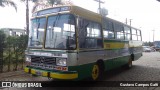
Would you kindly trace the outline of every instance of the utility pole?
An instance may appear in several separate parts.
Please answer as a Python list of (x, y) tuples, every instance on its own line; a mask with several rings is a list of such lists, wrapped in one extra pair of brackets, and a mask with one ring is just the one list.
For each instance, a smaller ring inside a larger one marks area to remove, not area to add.
[(154, 34), (155, 30), (151, 30), (153, 31), (153, 43), (154, 41)]
[(132, 24), (132, 19), (128, 19), (130, 20), (130, 27)]
[(29, 35), (29, 5), (28, 4), (29, 0), (26, 0), (26, 27), (27, 35)]
[(125, 21), (126, 25), (128, 21), (127, 22), (128, 19), (126, 17)]
[(98, 0), (93, 0), (99, 3), (99, 14), (101, 14), (101, 3), (106, 3), (104, 1)]

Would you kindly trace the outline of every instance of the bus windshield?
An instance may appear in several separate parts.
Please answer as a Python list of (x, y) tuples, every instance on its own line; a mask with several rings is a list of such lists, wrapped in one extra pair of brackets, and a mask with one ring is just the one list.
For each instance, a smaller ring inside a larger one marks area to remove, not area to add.
[(41, 48), (43, 43), (44, 36), (44, 32), (45, 28), (46, 18), (35, 18), (37, 19), (32, 19), (31, 24), (32, 22), (31, 32), (30, 33), (29, 46), (32, 47), (36, 47)]
[(76, 48), (75, 33), (75, 19), (73, 15), (69, 14), (65, 14), (63, 15), (49, 16), (48, 19), (47, 27), (46, 36), (45, 48), (63, 49), (74, 49)]
[[(29, 46), (31, 47), (42, 48), (44, 39), (44, 35), (45, 37), (45, 48), (62, 49), (72, 50), (76, 48), (75, 30), (75, 17), (73, 15), (69, 14), (62, 14), (64, 15), (57, 14), (59, 15), (49, 16), (48, 17), (47, 21), (46, 18), (37, 18), (32, 20), (32, 29), (30, 35), (30, 41)], [(45, 34), (45, 27), (46, 27), (46, 35)], [(47, 22), (47, 28), (45, 25), (46, 25)]]

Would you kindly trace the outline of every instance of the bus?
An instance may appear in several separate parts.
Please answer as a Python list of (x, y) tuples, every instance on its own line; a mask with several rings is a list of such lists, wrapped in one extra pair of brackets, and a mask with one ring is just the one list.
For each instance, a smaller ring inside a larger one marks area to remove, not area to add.
[(153, 44), (154, 46), (153, 47), (156, 51), (160, 51), (160, 41), (154, 41)]
[(123, 66), (130, 68), (132, 67), (132, 61), (139, 59), (142, 55), (142, 43), (141, 30), (138, 29), (117, 21), (93, 12), (74, 5), (67, 5), (65, 6), (59, 6), (40, 10), (34, 13), (31, 19), (31, 27), (29, 35), (29, 39), (28, 46), (25, 52), (25, 59), (26, 65), (24, 69), (25, 72), (33, 75), (51, 78), (51, 79), (66, 80), (81, 80), (85, 78), (91, 78), (94, 80), (98, 80), (103, 75), (104, 71), (110, 70), (116, 68)]

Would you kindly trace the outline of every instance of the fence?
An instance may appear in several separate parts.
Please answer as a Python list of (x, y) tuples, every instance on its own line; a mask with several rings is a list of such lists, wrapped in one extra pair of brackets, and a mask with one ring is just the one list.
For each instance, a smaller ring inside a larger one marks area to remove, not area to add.
[(2, 32), (0, 32), (0, 72), (14, 71), (16, 70), (23, 69), (24, 65), (25, 54), (25, 50), (27, 46), (27, 35), (17, 36), (12, 36), (6, 37), (4, 33)]

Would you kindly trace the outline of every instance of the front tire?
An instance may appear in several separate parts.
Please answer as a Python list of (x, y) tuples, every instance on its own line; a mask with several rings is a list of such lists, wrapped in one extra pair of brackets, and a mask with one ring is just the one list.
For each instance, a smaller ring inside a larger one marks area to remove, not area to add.
[(100, 80), (102, 78), (103, 74), (103, 69), (101, 65), (101, 64), (96, 63), (93, 67), (92, 72), (92, 80), (97, 81), (95, 80)]

